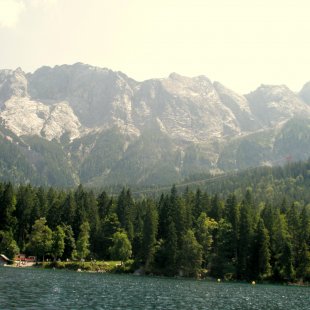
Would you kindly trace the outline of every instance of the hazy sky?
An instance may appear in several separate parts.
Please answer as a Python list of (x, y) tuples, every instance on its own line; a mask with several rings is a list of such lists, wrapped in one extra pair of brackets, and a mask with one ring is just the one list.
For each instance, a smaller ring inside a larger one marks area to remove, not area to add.
[(0, 0), (0, 68), (15, 68), (20, 66), (25, 71), (33, 71), (43, 65), (53, 66), (58, 64), (81, 62), (122, 71), (137, 81), (155, 77), (166, 77), (173, 71), (188, 76), (205, 75), (212, 80), (217, 80), (237, 91), (244, 93), (254, 89), (261, 84), (285, 84), (297, 92), (310, 78), (310, 0), (151, 0)]

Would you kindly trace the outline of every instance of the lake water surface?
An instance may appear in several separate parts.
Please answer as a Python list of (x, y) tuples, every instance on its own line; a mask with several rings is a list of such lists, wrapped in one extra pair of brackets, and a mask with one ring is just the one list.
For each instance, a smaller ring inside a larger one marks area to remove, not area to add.
[(235, 283), (219, 283), (207, 281), (150, 277), (127, 275), (80, 273), (67, 271), (0, 267), (0, 309), (128, 309), (219, 309), (223, 310), (234, 309), (288, 309), (292, 310), (303, 309), (310, 309), (310, 287), (297, 287), (277, 285), (255, 285)]

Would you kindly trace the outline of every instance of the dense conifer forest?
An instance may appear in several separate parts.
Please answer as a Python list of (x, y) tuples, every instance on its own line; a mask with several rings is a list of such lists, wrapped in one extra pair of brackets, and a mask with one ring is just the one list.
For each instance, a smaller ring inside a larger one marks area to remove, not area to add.
[(173, 186), (167, 193), (148, 195), (142, 191), (134, 195), (129, 188), (124, 188), (116, 195), (111, 195), (103, 190), (97, 193), (82, 186), (71, 190), (64, 190), (53, 188), (34, 187), (28, 184), (15, 186), (10, 183), (0, 183), (0, 252), (11, 258), (18, 252), (36, 256), (40, 259), (67, 260), (125, 260), (132, 259), (134, 268), (143, 270), (147, 273), (172, 276), (176, 275), (191, 276), (203, 275), (228, 279), (286, 281), (310, 281), (310, 161), (290, 164), (284, 167), (254, 169), (220, 179), (215, 182), (201, 184), (201, 188), (194, 188)]

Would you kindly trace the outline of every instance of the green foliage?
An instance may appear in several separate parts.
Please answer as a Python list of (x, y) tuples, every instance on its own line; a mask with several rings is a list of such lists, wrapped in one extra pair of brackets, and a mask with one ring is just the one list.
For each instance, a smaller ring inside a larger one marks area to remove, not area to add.
[(145, 268), (148, 269), (151, 263), (153, 262), (156, 249), (156, 241), (158, 225), (158, 215), (156, 207), (152, 201), (148, 200), (147, 202), (146, 200), (146, 212), (144, 220), (143, 230), (142, 243), (142, 259), (145, 264)]
[(269, 277), (271, 274), (271, 267), (270, 262), (271, 258), (270, 245), (270, 239), (268, 231), (265, 227), (264, 223), (262, 219), (260, 219), (256, 230), (254, 239), (252, 252), (253, 260), (253, 264), (252, 269), (254, 278), (264, 279)]
[(89, 223), (87, 222), (83, 222), (80, 227), (80, 232), (77, 241), (76, 245), (77, 253), (78, 258), (83, 259), (85, 259), (89, 254), (90, 253), (89, 248), (90, 245), (89, 240), (90, 234), (89, 236), (90, 228)]
[[(29, 185), (14, 186), (7, 183), (0, 183), (0, 219), (1, 229), (0, 250), (12, 257), (19, 249), (27, 254), (63, 260), (79, 258), (84, 260), (88, 258), (109, 260), (115, 258), (124, 261), (131, 257), (135, 264), (116, 266), (113, 270), (126, 273), (135, 266), (143, 268), (145, 272), (155, 274), (197, 276), (203, 268), (205, 273), (212, 276), (245, 280), (309, 281), (310, 258), (309, 254), (310, 234), (310, 223), (309, 219), (310, 205), (309, 187), (310, 183), (310, 161), (303, 163), (295, 163), (282, 168), (266, 168), (249, 171), (239, 176), (235, 176), (210, 184), (208, 193), (199, 189), (194, 192), (187, 188), (182, 192), (178, 192), (177, 186), (173, 186), (169, 193), (156, 197), (134, 196), (130, 190), (125, 188), (115, 197), (102, 190), (98, 195), (80, 185), (74, 190), (63, 190), (52, 188), (36, 188)], [(85, 262), (85, 270), (93, 270), (90, 264)]]
[(105, 259), (110, 259), (110, 253), (109, 249), (112, 245), (113, 243), (113, 239), (112, 241), (113, 236), (120, 228), (120, 223), (116, 214), (116, 213), (113, 212), (103, 219), (101, 224), (100, 227), (97, 240), (98, 245), (96, 246), (98, 247), (97, 254), (101, 257)]
[(249, 206), (243, 201), (240, 212), (240, 219), (239, 232), (240, 234), (238, 242), (238, 249), (237, 272), (237, 277), (241, 279), (246, 278), (250, 271), (250, 261), (251, 249), (253, 234), (253, 225), (250, 212)]
[(235, 266), (234, 257), (235, 250), (233, 241), (234, 237), (234, 233), (233, 229), (232, 224), (228, 222), (224, 219), (222, 219), (218, 222), (218, 226), (216, 238), (216, 243), (215, 250), (212, 255), (211, 262), (209, 266), (211, 270), (210, 271), (211, 275), (218, 277), (223, 277), (227, 274), (236, 274)]
[(182, 271), (185, 276), (194, 276), (194, 277), (198, 276), (199, 272), (201, 268), (202, 260), (202, 246), (198, 243), (192, 230), (188, 230), (183, 237), (181, 241), (181, 247), (180, 258), (181, 266), (180, 266)]
[(64, 248), (62, 257), (65, 259), (74, 259), (76, 256), (77, 255), (76, 250), (76, 244), (73, 231), (71, 226), (63, 224), (62, 228), (64, 232), (65, 236), (64, 237)]
[(156, 261), (159, 268), (169, 275), (174, 275), (178, 272), (179, 268), (178, 257), (179, 253), (177, 231), (176, 233), (175, 225), (171, 217), (169, 217), (167, 223), (167, 230), (166, 228), (167, 233), (166, 238), (160, 242), (160, 247), (157, 254)]
[(13, 235), (11, 231), (0, 231), (0, 253), (6, 255), (9, 259), (13, 260), (15, 255), (19, 253), (19, 248), (16, 242), (13, 237)]
[(132, 253), (132, 249), (131, 244), (125, 232), (117, 232), (113, 235), (112, 240), (113, 244), (110, 250), (111, 255), (112, 259), (119, 260), (121, 260), (121, 262), (125, 262), (126, 261), (130, 258)]
[(16, 197), (11, 183), (9, 183), (5, 185), (0, 202), (0, 230), (15, 230), (15, 226), (17, 222), (17, 221), (13, 213), (14, 213), (16, 204)]
[(214, 231), (218, 228), (218, 224), (214, 219), (207, 217), (206, 213), (202, 212), (198, 219), (197, 218), (197, 222), (195, 230), (195, 235), (197, 240), (202, 247), (202, 256), (204, 264), (204, 266), (207, 266), (209, 257), (210, 256), (213, 243), (213, 237)]
[(52, 233), (51, 229), (47, 226), (45, 218), (41, 218), (37, 220), (36, 220), (33, 226), (32, 227), (32, 231), (30, 237), (30, 239), (27, 247), (36, 254), (37, 257), (42, 256), (44, 262), (44, 258), (45, 254), (50, 252), (52, 245)]
[(55, 259), (62, 257), (65, 247), (65, 233), (61, 226), (57, 226), (55, 231), (53, 232), (52, 237), (52, 241), (51, 254), (54, 258)]

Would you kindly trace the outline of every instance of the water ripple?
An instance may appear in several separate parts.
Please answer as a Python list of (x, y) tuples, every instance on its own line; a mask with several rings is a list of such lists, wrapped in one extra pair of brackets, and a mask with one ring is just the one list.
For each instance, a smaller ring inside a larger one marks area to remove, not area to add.
[(229, 283), (217, 283), (213, 282), (153, 277), (140, 277), (128, 275), (91, 274), (52, 270), (22, 269), (14, 268), (0, 268), (0, 309), (106, 309), (162, 309), (169, 310), (182, 309), (241, 310), (254, 309), (264, 309), (277, 310), (285, 309), (300, 310), (309, 309), (310, 301), (310, 289), (306, 287), (293, 287), (277, 285), (257, 285)]

